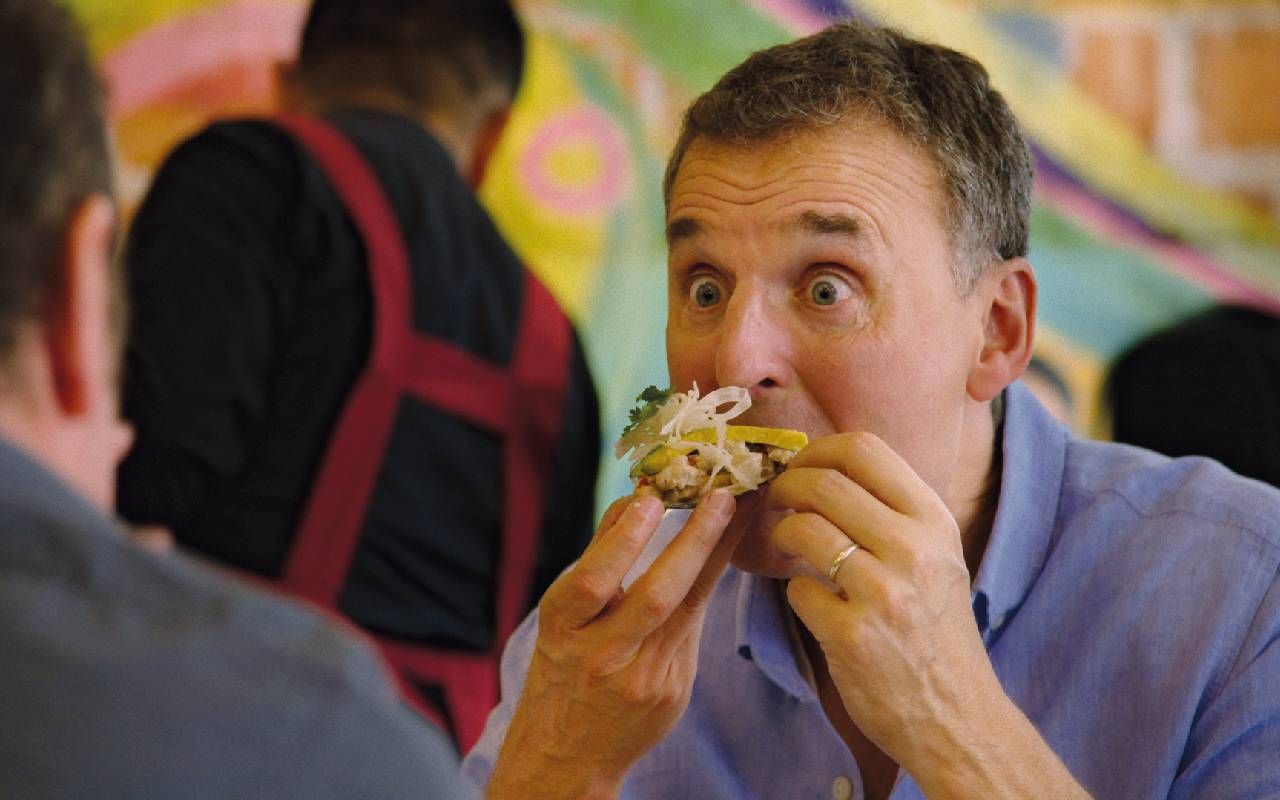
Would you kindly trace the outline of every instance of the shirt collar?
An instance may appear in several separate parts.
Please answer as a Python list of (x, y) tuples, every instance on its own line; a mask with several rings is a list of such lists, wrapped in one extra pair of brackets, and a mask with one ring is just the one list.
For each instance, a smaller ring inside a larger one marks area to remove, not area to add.
[(974, 606), (979, 628), (989, 646), (1024, 600), (1041, 570), (1050, 546), (1061, 493), (1068, 433), (1064, 426), (1052, 418), (1025, 386), (1016, 382), (1006, 390), (1002, 449), (1003, 461), (1000, 493), (994, 525), (974, 585)]
[(10, 441), (0, 438), (0, 504), (22, 509), (46, 518), (56, 519), (88, 528), (108, 527), (109, 520), (77, 492), (32, 455)]
[(790, 610), (784, 609), (780, 581), (740, 572), (735, 567), (729, 567), (738, 582), (735, 594), (735, 648), (738, 656), (751, 661), (775, 684), (793, 697), (802, 700), (815, 700), (816, 696), (811, 683), (801, 671), (791, 637), (787, 633), (787, 622), (784, 616)]
[(97, 547), (111, 547), (123, 541), (118, 527), (76, 491), (30, 454), (0, 437), (0, 512), (8, 523), (0, 536), (0, 561), (9, 569), (19, 568), (37, 572), (48, 580), (59, 574), (79, 585), (91, 583), (112, 562)]

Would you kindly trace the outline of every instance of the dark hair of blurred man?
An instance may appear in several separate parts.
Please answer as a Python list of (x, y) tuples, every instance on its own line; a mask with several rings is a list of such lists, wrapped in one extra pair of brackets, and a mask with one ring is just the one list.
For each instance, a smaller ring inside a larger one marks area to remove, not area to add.
[(285, 105), (321, 112), (349, 106), (397, 109), (423, 122), (454, 160), (461, 176), (477, 187), (501, 133), (522, 79), (525, 56), (524, 35), (508, 2), (473, 2), (405, 0), (354, 2), (347, 0), (318, 0), (312, 6), (303, 31), (296, 66), (283, 71), (282, 92)]
[(298, 62), (281, 73), (286, 117), (217, 123), (180, 145), (158, 172), (129, 236), (130, 298), (136, 312), (128, 349), (124, 412), (138, 429), (137, 446), (122, 466), (118, 507), (134, 523), (170, 525), (179, 544), (279, 583), (286, 590), (338, 611), (377, 636), (412, 701), (469, 745), (497, 697), (498, 648), (533, 601), (590, 538), (599, 443), (597, 402), (582, 348), (560, 309), (506, 244), (474, 196), (520, 83), (524, 38), (509, 3), (490, 0), (317, 0), (304, 27)]
[(1107, 379), (1114, 440), (1147, 448), (1171, 456), (1203, 456), (1213, 458), (1240, 474), (1280, 487), (1280, 317), (1255, 308), (1219, 306), (1146, 337), (1119, 357)]
[(116, 410), (120, 305), (111, 303), (118, 279), (111, 260), (114, 225), (110, 162), (100, 92), (80, 32), (66, 9), (47, 0), (0, 0), (0, 610), (0, 709), (0, 795), (7, 797), (359, 797), (457, 796), (456, 764), (446, 739), (401, 703), (378, 660), (330, 621), (229, 580), (180, 556), (160, 556), (135, 547), (106, 513), (112, 501), (116, 464), (130, 437)]

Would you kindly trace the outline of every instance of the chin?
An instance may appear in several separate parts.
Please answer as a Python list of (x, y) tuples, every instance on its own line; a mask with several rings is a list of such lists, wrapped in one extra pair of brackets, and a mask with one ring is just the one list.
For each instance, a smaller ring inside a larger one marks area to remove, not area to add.
[(800, 559), (786, 555), (773, 545), (771, 536), (773, 527), (782, 516), (782, 512), (756, 512), (754, 502), (744, 503), (729, 526), (745, 528), (729, 562), (734, 566), (746, 573), (768, 578), (788, 579), (804, 571), (804, 562)]

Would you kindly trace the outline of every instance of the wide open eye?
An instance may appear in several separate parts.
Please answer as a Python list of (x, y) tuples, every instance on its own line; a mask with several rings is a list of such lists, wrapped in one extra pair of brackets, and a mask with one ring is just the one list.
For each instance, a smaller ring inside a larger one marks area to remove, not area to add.
[(811, 303), (820, 306), (831, 306), (852, 296), (853, 290), (847, 280), (840, 275), (823, 272), (812, 277), (804, 290), (804, 294)]
[(699, 308), (710, 308), (722, 301), (723, 297), (723, 290), (719, 283), (710, 277), (702, 276), (694, 280), (690, 287), (689, 294), (690, 300)]

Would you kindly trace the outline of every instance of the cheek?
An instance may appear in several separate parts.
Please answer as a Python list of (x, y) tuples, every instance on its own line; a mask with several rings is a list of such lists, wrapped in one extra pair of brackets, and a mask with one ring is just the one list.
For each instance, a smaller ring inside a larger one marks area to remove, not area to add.
[(815, 411), (825, 420), (812, 422), (811, 433), (832, 433), (857, 429), (861, 424), (865, 424), (869, 401), (873, 399), (871, 392), (881, 382), (873, 377), (876, 371), (866, 358), (860, 357), (857, 346), (828, 339), (807, 347), (802, 358), (797, 359), (797, 374), (807, 393), (816, 407)]
[(801, 377), (818, 418), (807, 421), (807, 430), (812, 434), (868, 431), (884, 439), (893, 446), (914, 449), (913, 440), (921, 436), (928, 437), (938, 411), (944, 407), (938, 404), (936, 366), (900, 348), (884, 346), (884, 341), (861, 339), (851, 342), (827, 342), (823, 348), (809, 348)]
[(696, 336), (668, 325), (666, 339), (667, 362), (671, 385), (681, 391), (687, 391), (695, 380), (701, 389), (704, 393), (715, 387), (715, 372), (716, 346), (714, 336)]

